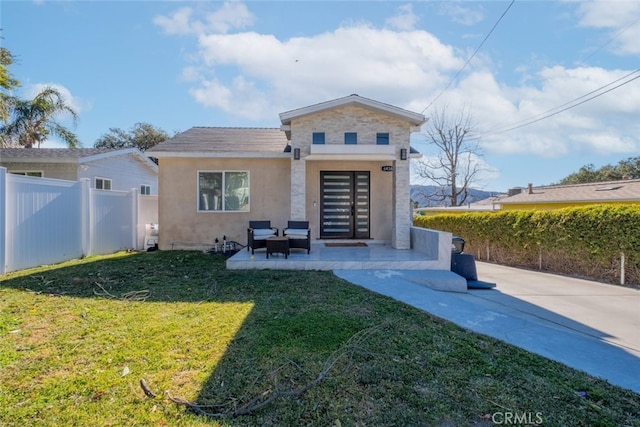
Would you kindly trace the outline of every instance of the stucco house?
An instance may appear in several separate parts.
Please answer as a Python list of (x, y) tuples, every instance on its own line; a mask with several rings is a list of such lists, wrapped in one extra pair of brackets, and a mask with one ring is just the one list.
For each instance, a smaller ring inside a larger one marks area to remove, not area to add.
[(502, 210), (522, 210), (537, 209), (542, 210), (557, 209), (567, 207), (577, 207), (596, 204), (640, 204), (640, 179), (629, 179), (625, 180), (567, 185), (540, 186), (536, 187), (531, 184), (517, 193), (511, 190), (511, 196), (503, 198), (499, 201)]
[(409, 249), (412, 212), (410, 200), (410, 158), (420, 156), (410, 145), (410, 137), (426, 120), (424, 115), (353, 94), (349, 96), (281, 113), (279, 128), (234, 128), (194, 127), (148, 150), (146, 154), (159, 159), (159, 222), (162, 230), (159, 241), (160, 250), (197, 245), (210, 246), (215, 238), (232, 240), (246, 244), (248, 221), (270, 220), (272, 226), (284, 229), (288, 220), (309, 221), (312, 240), (339, 239), (387, 242), (397, 249)]
[(141, 194), (152, 195), (157, 195), (158, 187), (158, 166), (141, 151), (135, 148), (123, 149), (89, 148), (1, 148), (0, 153), (0, 166), (5, 167), (8, 173), (39, 177), (76, 181), (85, 178), (89, 180), (91, 188), (109, 190), (130, 191), (135, 187)]

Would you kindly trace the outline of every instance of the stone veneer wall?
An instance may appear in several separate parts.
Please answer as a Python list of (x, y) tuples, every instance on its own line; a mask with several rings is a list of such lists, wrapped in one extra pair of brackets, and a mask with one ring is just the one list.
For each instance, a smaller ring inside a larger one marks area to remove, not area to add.
[[(298, 148), (301, 153), (300, 160), (291, 160), (291, 219), (306, 219), (308, 200), (306, 201), (305, 158), (309, 155), (313, 132), (325, 132), (325, 144), (344, 144), (344, 132), (354, 132), (358, 133), (358, 145), (376, 144), (376, 133), (389, 133), (390, 145), (396, 146), (395, 155), (399, 160), (401, 148), (410, 149), (409, 142), (411, 125), (404, 120), (397, 118), (356, 105), (348, 105), (298, 118), (291, 122), (291, 141), (292, 151)], [(410, 235), (411, 219), (411, 210), (409, 188), (409, 161), (396, 160), (394, 171), (395, 183), (391, 197), (393, 214), (392, 233), (392, 246), (398, 249), (409, 249), (411, 245)], [(375, 188), (371, 192), (375, 195)]]

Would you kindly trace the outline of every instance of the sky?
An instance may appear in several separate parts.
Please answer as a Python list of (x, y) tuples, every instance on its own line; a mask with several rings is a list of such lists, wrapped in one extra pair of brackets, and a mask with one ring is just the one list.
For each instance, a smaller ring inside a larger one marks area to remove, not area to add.
[[(205, 1), (55, 1), (3, 0), (0, 4), (1, 43), (17, 58), (9, 70), (23, 85), (13, 94), (28, 99), (45, 86), (55, 86), (80, 116), (75, 128), (69, 118), (59, 117), (59, 121), (74, 131), (87, 148), (112, 128), (131, 130), (136, 123), (146, 122), (171, 134), (200, 126), (280, 127), (279, 113), (354, 94), (424, 114), (427, 118), (445, 110), (450, 118), (465, 111), (472, 120), (473, 140), (482, 155), (473, 159), (484, 169), (473, 187), (504, 193), (508, 188), (553, 184), (586, 165), (599, 167), (640, 155), (640, 2), (611, 0), (581, 1)], [(428, 159), (436, 154), (422, 131), (412, 135), (412, 145)], [(59, 141), (49, 140), (42, 147), (60, 147)]]

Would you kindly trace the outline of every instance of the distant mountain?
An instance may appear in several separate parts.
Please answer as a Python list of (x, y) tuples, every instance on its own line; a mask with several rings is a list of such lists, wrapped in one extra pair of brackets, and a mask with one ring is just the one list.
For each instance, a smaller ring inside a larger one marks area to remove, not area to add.
[[(418, 207), (431, 207), (450, 206), (450, 202), (446, 201), (430, 200), (429, 196), (437, 193), (441, 193), (441, 188), (436, 186), (428, 185), (410, 185), (410, 191), (411, 199), (418, 203)], [(503, 194), (495, 191), (487, 191), (476, 189), (470, 189), (465, 204), (475, 203), (488, 198)]]

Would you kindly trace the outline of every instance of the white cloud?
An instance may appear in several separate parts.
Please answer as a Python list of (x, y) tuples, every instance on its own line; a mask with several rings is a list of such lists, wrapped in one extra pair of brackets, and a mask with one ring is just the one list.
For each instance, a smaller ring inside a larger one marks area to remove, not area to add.
[(604, 42), (612, 47), (615, 53), (622, 55), (632, 55), (640, 53), (640, 20), (640, 2), (636, 1), (626, 1), (596, 0), (588, 2), (581, 2), (577, 10), (580, 20), (578, 24), (585, 27), (611, 30), (608, 35), (608, 40)]
[(394, 16), (391, 17), (386, 20), (386, 25), (394, 29), (403, 31), (407, 31), (415, 29), (415, 26), (419, 19), (419, 17), (413, 12), (413, 8), (411, 4), (406, 4), (398, 7), (398, 13)]
[[(196, 60), (184, 68), (183, 79), (191, 84), (190, 93), (198, 103), (245, 119), (249, 124), (258, 122), (276, 125), (279, 112), (355, 93), (415, 111), (420, 113), (438, 96), (464, 64), (469, 54), (445, 44), (429, 32), (418, 29), (405, 30), (381, 29), (362, 22), (343, 25), (333, 30), (311, 35), (282, 39), (270, 34), (248, 31), (229, 34), (209, 24), (197, 27), (193, 22), (185, 27), (176, 24), (175, 28), (198, 28)], [(635, 153), (640, 147), (640, 125), (636, 123), (640, 108), (640, 80), (567, 111), (521, 128), (501, 133), (495, 131), (517, 126), (612, 82), (630, 72), (596, 67), (567, 68), (562, 66), (540, 68), (533, 64), (527, 68), (527, 78), (520, 83), (506, 84), (498, 81), (490, 58), (479, 55), (463, 75), (442, 94), (437, 104), (447, 104), (452, 109), (465, 107), (470, 110), (479, 126), (478, 131), (486, 135), (480, 142), (486, 154), (522, 154), (547, 158), (566, 156), (575, 153)], [(413, 14), (411, 7), (402, 5), (397, 16)], [(461, 10), (459, 3), (448, 6), (450, 13)], [(184, 11), (185, 19), (176, 17), (175, 22), (192, 22)], [(388, 21), (395, 22), (395, 28), (402, 27), (402, 21)], [(480, 11), (472, 19), (482, 20)]]
[[(458, 96), (467, 95), (479, 117), (485, 132), (490, 132), (482, 142), (489, 151), (505, 153), (527, 153), (544, 157), (559, 157), (574, 152), (616, 153), (631, 152), (640, 148), (637, 131), (640, 130), (633, 117), (640, 111), (640, 85), (632, 83), (548, 118), (543, 117), (575, 104), (567, 101), (576, 100), (580, 102), (599, 93), (599, 89), (627, 74), (626, 71), (587, 67), (568, 69), (559, 66), (541, 69), (538, 74), (538, 86), (526, 85), (512, 88), (491, 84), (491, 76), (486, 76), (483, 81), (472, 75), (460, 85)], [(543, 120), (506, 132), (498, 132), (525, 124), (537, 119)], [(582, 97), (592, 92), (590, 96)]]
[(193, 28), (194, 26), (190, 19), (192, 14), (192, 9), (189, 7), (185, 7), (178, 10), (170, 16), (156, 16), (153, 21), (158, 27), (159, 25), (166, 34), (173, 35), (180, 35), (193, 34), (198, 32)]
[[(233, 29), (240, 29), (249, 27), (254, 24), (255, 19), (254, 15), (248, 10), (245, 4), (237, 1), (227, 1), (217, 11), (207, 13), (202, 11), (195, 12), (191, 7), (184, 7), (178, 10), (170, 16), (156, 16), (153, 21), (157, 25), (168, 35), (199, 35), (212, 32), (219, 33), (226, 33)], [(194, 15), (203, 16), (202, 20), (194, 18)]]
[[(278, 40), (275, 36), (249, 32), (230, 34), (213, 34), (199, 37), (201, 67), (209, 69), (216, 68), (215, 84), (202, 78), (201, 85), (208, 88), (223, 85), (230, 86), (236, 77), (241, 76), (252, 83), (255, 90), (267, 91), (263, 96), (256, 99), (269, 98), (272, 107), (259, 116), (245, 116), (249, 118), (277, 117), (277, 113), (297, 106), (355, 93), (365, 96), (375, 93), (387, 100), (407, 107), (408, 100), (417, 100), (421, 110), (425, 105), (425, 98), (416, 95), (419, 90), (427, 97), (432, 90), (445, 84), (446, 73), (459, 68), (463, 63), (451, 47), (443, 44), (426, 31), (413, 31), (399, 32), (374, 28), (363, 23), (308, 37), (297, 37), (286, 40)], [(231, 100), (218, 107), (232, 114), (254, 111), (238, 101)], [(194, 71), (190, 70), (189, 75), (194, 76)], [(201, 95), (197, 101), (204, 102)]]
[(255, 18), (252, 13), (250, 13), (245, 4), (237, 1), (232, 1), (230, 2), (225, 2), (221, 8), (215, 12), (208, 15), (207, 14), (206, 21), (209, 27), (214, 30), (220, 32), (225, 33), (231, 29), (242, 28), (246, 28), (254, 24)]
[(467, 7), (462, 5), (463, 2), (450, 1), (448, 2), (441, 2), (440, 14), (449, 16), (454, 22), (464, 25), (470, 26), (475, 24), (484, 20), (484, 14), (480, 8), (475, 8)]

